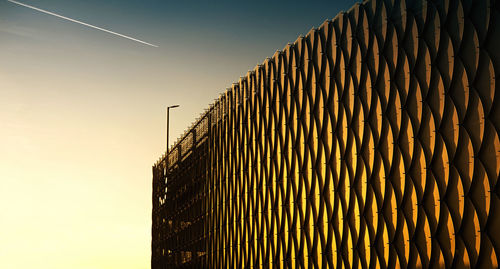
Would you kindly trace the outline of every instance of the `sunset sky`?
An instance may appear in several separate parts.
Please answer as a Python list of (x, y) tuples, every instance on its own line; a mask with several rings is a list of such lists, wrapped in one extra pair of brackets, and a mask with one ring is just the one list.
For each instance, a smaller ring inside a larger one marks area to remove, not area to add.
[(177, 103), (181, 107), (171, 111), (170, 126), (171, 144), (223, 90), (274, 52), (343, 10), (350, 8), (357, 1), (249, 1), (239, 2), (132, 0), (99, 1), (95, 0), (19, 0), (24, 3), (158, 45), (156, 48), (39, 12), (4, 0), (0, 0), (0, 269), (32, 268), (150, 268), (151, 204), (151, 167), (165, 150), (165, 107)]

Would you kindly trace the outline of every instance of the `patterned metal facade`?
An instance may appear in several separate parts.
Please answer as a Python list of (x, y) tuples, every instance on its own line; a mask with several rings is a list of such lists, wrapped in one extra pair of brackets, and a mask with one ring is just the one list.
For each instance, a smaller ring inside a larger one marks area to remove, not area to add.
[(500, 68), (500, 5), (498, 1), (451, 0), (447, 1), (403, 0), (375, 0), (362, 3), (328, 21), (279, 51), (234, 84), (218, 99), (153, 168), (152, 268), (287, 268), (462, 267), (497, 267), (500, 253), (500, 188), (498, 183), (500, 168), (500, 97), (496, 81)]

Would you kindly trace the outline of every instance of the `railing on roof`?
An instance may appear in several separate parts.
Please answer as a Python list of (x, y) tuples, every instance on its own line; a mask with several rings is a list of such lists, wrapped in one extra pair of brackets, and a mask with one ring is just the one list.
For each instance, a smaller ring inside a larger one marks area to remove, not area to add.
[(194, 147), (198, 146), (201, 141), (208, 135), (209, 128), (218, 122), (222, 117), (224, 113), (220, 113), (225, 110), (222, 100), (224, 97), (223, 93), (220, 98), (215, 100), (215, 102), (208, 107), (205, 111), (183, 134), (179, 139), (177, 139), (173, 146), (169, 148), (168, 153), (166, 151), (156, 163), (155, 166), (161, 165), (162, 163), (168, 167), (173, 167), (178, 161), (183, 159)]

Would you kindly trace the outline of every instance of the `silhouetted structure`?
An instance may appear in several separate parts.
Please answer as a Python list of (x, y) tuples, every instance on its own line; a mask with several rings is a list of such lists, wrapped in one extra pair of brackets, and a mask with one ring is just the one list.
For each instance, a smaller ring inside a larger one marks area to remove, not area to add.
[(161, 158), (153, 168), (153, 214), (152, 267), (270, 268), (401, 267), (457, 266), (498, 267), (500, 246), (500, 198), (499, 178), (500, 166), (500, 99), (496, 78), (500, 69), (500, 9), (498, 1), (471, 1), (380, 0), (364, 2), (311, 31), (248, 73), (222, 95), (171, 150), (167, 158)]

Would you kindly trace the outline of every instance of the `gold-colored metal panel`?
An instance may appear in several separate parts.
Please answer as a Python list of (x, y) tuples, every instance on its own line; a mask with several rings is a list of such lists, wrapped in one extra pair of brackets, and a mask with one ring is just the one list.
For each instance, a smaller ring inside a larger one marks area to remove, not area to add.
[(334, 268), (457, 267), (466, 266), (486, 268), (497, 267), (500, 248), (500, 200), (498, 192), (500, 169), (500, 108), (496, 80), (500, 59), (496, 44), (500, 38), (496, 23), (500, 20), (498, 1), (481, 0), (471, 6), (470, 1), (368, 0), (337, 16), (276, 53), (228, 89), (153, 168), (152, 268)]

